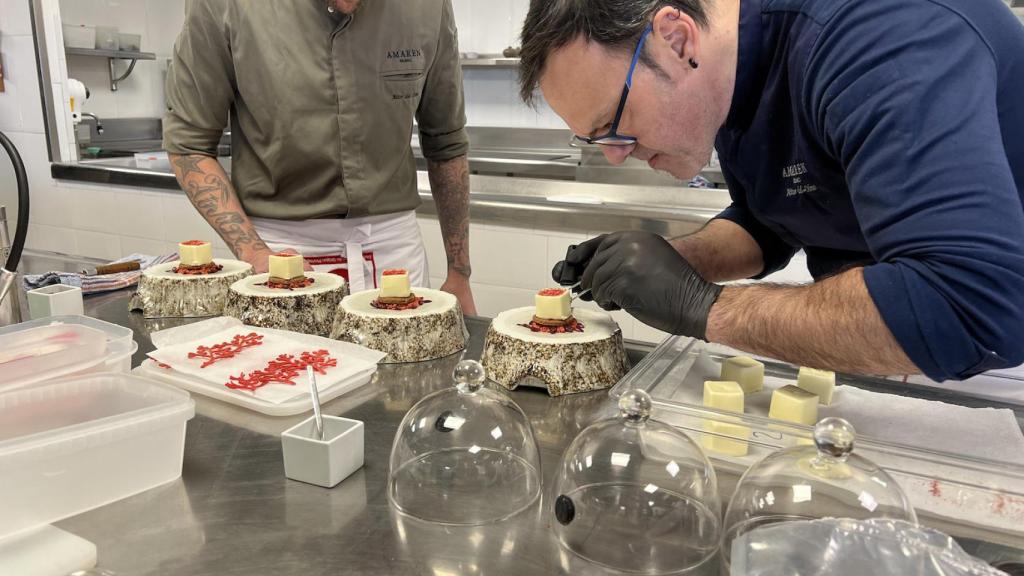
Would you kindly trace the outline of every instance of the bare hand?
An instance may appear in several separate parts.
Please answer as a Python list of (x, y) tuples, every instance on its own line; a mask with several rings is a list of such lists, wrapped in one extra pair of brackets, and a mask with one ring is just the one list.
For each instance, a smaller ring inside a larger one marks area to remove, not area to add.
[(455, 273), (450, 273), (445, 281), (441, 286), (441, 290), (454, 295), (457, 299), (464, 315), (476, 316), (477, 312), (471, 289), (469, 280), (466, 276)]

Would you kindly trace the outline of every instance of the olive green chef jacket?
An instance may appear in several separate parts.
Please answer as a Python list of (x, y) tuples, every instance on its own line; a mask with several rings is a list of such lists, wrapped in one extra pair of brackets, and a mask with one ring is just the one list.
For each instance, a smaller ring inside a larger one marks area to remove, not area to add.
[(176, 42), (166, 82), (167, 111), (163, 125), (164, 147), (169, 153), (215, 155), (218, 142), (230, 116), (232, 131), (232, 180), (247, 215), (291, 220), (376, 215), (415, 209), (419, 204), (415, 164), (410, 143), (414, 117), (418, 126), (422, 153), (429, 160), (446, 160), (465, 154), (468, 148), (456, 28), (450, 0), (364, 0), (353, 17), (328, 12), (324, 0), (202, 0), (188, 2), (184, 26)]

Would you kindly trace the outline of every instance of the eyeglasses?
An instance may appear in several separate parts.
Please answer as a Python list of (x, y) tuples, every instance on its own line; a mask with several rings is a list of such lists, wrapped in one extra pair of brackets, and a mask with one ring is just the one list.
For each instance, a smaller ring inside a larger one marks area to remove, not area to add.
[(629, 146), (635, 144), (637, 139), (631, 136), (621, 135), (617, 133), (618, 128), (624, 108), (632, 83), (633, 75), (644, 45), (647, 35), (653, 30), (649, 24), (641, 34), (634, 52), (622, 92), (613, 121), (608, 132), (600, 136), (588, 137), (574, 135), (569, 144), (576, 146), (580, 144), (610, 146)]

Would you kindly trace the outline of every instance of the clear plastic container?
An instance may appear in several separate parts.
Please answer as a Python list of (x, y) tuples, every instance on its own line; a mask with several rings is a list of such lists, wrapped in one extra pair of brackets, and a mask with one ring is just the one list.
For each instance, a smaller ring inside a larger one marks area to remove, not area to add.
[(48, 383), (0, 394), (0, 539), (27, 530), (82, 513), (174, 480), (181, 475), (186, 423), (194, 414), (194, 403), (186, 392), (146, 379), (119, 373), (103, 373)]
[[(1024, 466), (1012, 462), (907, 445), (898, 437), (857, 434), (857, 454), (871, 460), (896, 481), (911, 503), (921, 523), (954, 536), (1018, 547), (1024, 538)], [(812, 444), (813, 427), (788, 423), (749, 413), (741, 415), (678, 400), (680, 389), (703, 382), (696, 369), (703, 355), (709, 354), (717, 360), (724, 356), (707, 345), (687, 338), (668, 337), (609, 392), (614, 398), (634, 388), (649, 391), (653, 399), (653, 416), (705, 442), (712, 438), (746, 446), (744, 455), (730, 455), (723, 452), (707, 451), (717, 471), (723, 499), (731, 496), (737, 481), (750, 466), (782, 448)], [(908, 395), (928, 392), (874, 378), (836, 375), (841, 384), (867, 388), (894, 389)], [(766, 361), (765, 373), (796, 379), (796, 368), (787, 364)], [(1024, 414), (1018, 413), (1018, 421), (1024, 423)]]
[(54, 376), (103, 361), (106, 353), (107, 339), (103, 332), (80, 325), (62, 325), (58, 324), (32, 328), (0, 336), (0, 370), (6, 382), (0, 388), (7, 387), (7, 383), (33, 380), (46, 375)]
[(132, 329), (83, 315), (70, 315), (49, 317), (0, 328), (0, 341), (6, 336), (20, 333), (39, 328), (65, 325), (83, 327), (100, 331), (106, 335), (106, 352), (91, 358), (80, 364), (66, 365), (62, 370), (38, 372), (26, 378), (16, 379), (10, 378), (0, 382), (0, 391), (9, 391), (42, 381), (82, 374), (109, 371), (128, 373), (132, 367), (132, 357), (138, 348), (138, 344), (134, 341)]

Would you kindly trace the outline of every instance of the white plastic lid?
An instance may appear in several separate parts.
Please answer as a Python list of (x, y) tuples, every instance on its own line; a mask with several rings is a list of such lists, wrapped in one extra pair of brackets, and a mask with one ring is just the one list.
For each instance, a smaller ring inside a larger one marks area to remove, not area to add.
[(133, 329), (82, 315), (59, 315), (20, 323), (0, 328), (0, 336), (35, 328), (46, 326), (64, 324), (76, 324), (101, 331), (106, 334), (108, 342), (127, 341), (133, 341)]
[(0, 371), (5, 377), (0, 389), (8, 389), (48, 377), (77, 372), (103, 361), (107, 351), (107, 336), (101, 331), (76, 324), (55, 324), (30, 328), (0, 335)]

